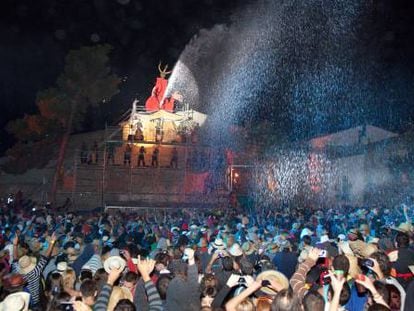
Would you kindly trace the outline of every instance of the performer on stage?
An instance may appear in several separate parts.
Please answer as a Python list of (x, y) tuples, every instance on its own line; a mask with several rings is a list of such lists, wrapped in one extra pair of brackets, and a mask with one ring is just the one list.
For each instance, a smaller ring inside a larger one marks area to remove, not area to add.
[(140, 167), (142, 163), (143, 167), (147, 166), (145, 164), (145, 154), (146, 152), (144, 146), (141, 146), (139, 151), (138, 158), (138, 167)]
[(156, 146), (152, 154), (152, 159), (151, 166), (154, 167), (158, 167), (159, 163), (158, 164), (159, 148), (157, 147)]

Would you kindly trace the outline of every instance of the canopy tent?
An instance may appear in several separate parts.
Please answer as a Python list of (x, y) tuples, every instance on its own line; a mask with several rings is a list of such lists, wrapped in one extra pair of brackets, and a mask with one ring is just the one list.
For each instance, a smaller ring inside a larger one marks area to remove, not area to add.
[(364, 126), (359, 126), (324, 136), (321, 136), (310, 140), (310, 145), (314, 148), (318, 149), (322, 149), (327, 146), (342, 147), (347, 147), (357, 145), (366, 145), (398, 136), (398, 134), (370, 125)]

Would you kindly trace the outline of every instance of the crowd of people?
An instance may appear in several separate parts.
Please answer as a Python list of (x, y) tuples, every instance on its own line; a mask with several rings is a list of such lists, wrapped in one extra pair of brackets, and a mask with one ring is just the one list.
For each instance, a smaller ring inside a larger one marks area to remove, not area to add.
[(276, 310), (280, 311), (367, 310), (414, 310), (414, 263), (412, 207), (405, 205), (393, 208), (340, 206), (327, 210), (319, 208), (279, 207), (249, 211), (230, 206), (227, 210), (182, 210), (169, 213), (144, 215), (131, 213), (101, 214), (54, 213), (52, 208), (27, 210), (14, 206), (12, 202), (4, 202), (0, 212), (0, 225), (2, 230), (0, 238), (0, 310), (114, 310), (118, 311), (147, 310), (189, 311), (198, 310)]

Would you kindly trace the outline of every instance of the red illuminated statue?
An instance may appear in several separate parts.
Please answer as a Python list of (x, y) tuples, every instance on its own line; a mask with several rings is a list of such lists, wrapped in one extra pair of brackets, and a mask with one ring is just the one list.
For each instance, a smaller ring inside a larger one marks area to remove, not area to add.
[(156, 111), (162, 109), (170, 112), (174, 112), (174, 104), (175, 100), (182, 101), (182, 96), (178, 92), (174, 92), (171, 97), (165, 98), (164, 97), (168, 85), (168, 81), (165, 77), (173, 71), (167, 71), (168, 67), (167, 64), (163, 70), (161, 67), (161, 63), (157, 66), (160, 73), (160, 77), (157, 77), (155, 86), (152, 91), (151, 95), (147, 100), (145, 105), (146, 111)]

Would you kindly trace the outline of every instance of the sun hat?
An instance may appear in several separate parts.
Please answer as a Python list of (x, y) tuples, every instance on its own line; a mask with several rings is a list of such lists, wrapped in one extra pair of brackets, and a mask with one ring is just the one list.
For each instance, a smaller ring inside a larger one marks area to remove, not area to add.
[(391, 227), (391, 229), (401, 232), (406, 233), (411, 233), (413, 231), (413, 227), (412, 224), (405, 222), (401, 223), (400, 223), (398, 227)]
[(113, 269), (121, 269), (121, 271), (125, 269), (126, 264), (125, 260), (119, 256), (111, 256), (107, 258), (104, 263), (104, 268), (107, 273), (111, 273), (109, 272)]
[(61, 274), (65, 272), (66, 272), (66, 271), (68, 268), (68, 264), (66, 262), (62, 261), (58, 263), (57, 266), (57, 272), (61, 273)]
[(0, 304), (0, 311), (7, 311), (11, 310), (16, 311), (25, 311), (29, 310), (29, 308), (30, 294), (25, 292), (17, 292), (7, 296)]
[(320, 240), (315, 244), (322, 244), (327, 242), (331, 242), (331, 240), (330, 240), (328, 235), (327, 234), (323, 234), (322, 236), (321, 234)]
[(229, 250), (228, 248), (228, 251), (231, 256), (238, 257), (243, 255), (243, 251), (239, 244), (238, 243), (234, 243), (230, 248)]
[(19, 272), (22, 274), (27, 274), (33, 270), (35, 268), (36, 264), (36, 258), (34, 257), (30, 257), (26, 255), (22, 257), (21, 257), (18, 262), (19, 268)]
[(300, 235), (300, 239), (304, 238), (303, 237), (307, 235), (308, 236), (312, 236), (313, 234), (313, 230), (312, 232), (309, 228), (305, 228), (303, 229), (302, 230)]
[(254, 253), (256, 249), (255, 248), (254, 244), (248, 241), (242, 244), (242, 249), (246, 255), (250, 255)]
[(337, 238), (341, 241), (342, 241), (346, 240), (346, 236), (343, 234), (339, 234)]
[(213, 248), (221, 250), (225, 249), (225, 246), (223, 240), (219, 238), (216, 238), (212, 244), (211, 245)]
[[(274, 270), (267, 270), (263, 272), (262, 272), (257, 276), (256, 281), (260, 282), (264, 280), (272, 280), (276, 282), (281, 285), (283, 289), (287, 289), (289, 286), (289, 282), (286, 276), (282, 273), (278, 271)], [(261, 291), (267, 294), (271, 295), (275, 295), (277, 292), (271, 288), (269, 287), (261, 287)]]
[(279, 245), (275, 243), (270, 243), (267, 247), (267, 251), (270, 253), (274, 253), (278, 252), (279, 248)]

